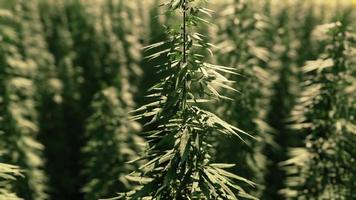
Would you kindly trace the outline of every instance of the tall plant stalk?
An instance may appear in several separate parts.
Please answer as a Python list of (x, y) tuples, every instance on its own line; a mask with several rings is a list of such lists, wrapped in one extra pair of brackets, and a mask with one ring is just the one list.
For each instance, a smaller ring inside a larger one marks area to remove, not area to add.
[(229, 124), (210, 112), (201, 108), (201, 104), (216, 100), (229, 98), (219, 93), (221, 88), (235, 90), (228, 85), (232, 83), (220, 73), (236, 74), (234, 68), (210, 64), (202, 61), (203, 56), (197, 52), (212, 52), (209, 48), (214, 46), (207, 42), (205, 36), (196, 32), (196, 27), (202, 24), (211, 24), (200, 16), (203, 15), (210, 15), (211, 10), (199, 6), (200, 1), (182, 0), (172, 0), (163, 4), (167, 9), (167, 14), (173, 14), (180, 13), (183, 21), (166, 30), (170, 40), (150, 45), (145, 49), (153, 49), (168, 45), (169, 47), (157, 53), (150, 55), (146, 59), (154, 59), (162, 55), (169, 56), (169, 61), (159, 66), (164, 78), (150, 89), (151, 94), (147, 96), (153, 99), (151, 102), (135, 110), (136, 115), (133, 119), (151, 118), (147, 125), (153, 126), (152, 131), (145, 133), (149, 146), (146, 155), (141, 158), (149, 160), (146, 164), (140, 167), (140, 171), (127, 176), (128, 180), (140, 183), (137, 189), (121, 195), (117, 198), (133, 199), (235, 199), (239, 197), (254, 198), (246, 193), (235, 181), (239, 181), (253, 185), (251, 181), (231, 173), (225, 169), (235, 165), (219, 163), (211, 163), (210, 145), (207, 139), (217, 133), (227, 136), (236, 136), (242, 139), (243, 135), (251, 136), (245, 132)]

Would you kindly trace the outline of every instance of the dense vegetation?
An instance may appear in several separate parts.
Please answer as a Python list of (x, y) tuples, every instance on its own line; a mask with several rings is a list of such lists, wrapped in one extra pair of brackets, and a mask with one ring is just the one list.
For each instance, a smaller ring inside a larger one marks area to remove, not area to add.
[(71, 200), (91, 200), (103, 198), (126, 199), (203, 199), (322, 200), (356, 200), (356, 15), (351, 1), (294, 0), (217, 0), (11, 0), (0, 0), (0, 200), (44, 200), (48, 199)]

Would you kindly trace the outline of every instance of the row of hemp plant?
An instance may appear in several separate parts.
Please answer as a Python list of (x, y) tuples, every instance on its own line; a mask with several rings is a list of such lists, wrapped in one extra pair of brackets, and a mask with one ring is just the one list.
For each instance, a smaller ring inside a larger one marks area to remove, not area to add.
[[(50, 195), (59, 198), (67, 199), (71, 196), (75, 196), (76, 191), (79, 191), (78, 161), (80, 160), (78, 145), (78, 139), (83, 129), (80, 125), (83, 123), (81, 111), (84, 107), (81, 100), (82, 96), (81, 89), (83, 81), (83, 68), (75, 63), (76, 54), (74, 50), (74, 43), (69, 23), (77, 23), (77, 21), (69, 18), (66, 14), (71, 6), (74, 7), (73, 2), (40, 1), (39, 6), (40, 19), (43, 26), (43, 34), (48, 45), (48, 50), (53, 57), (57, 75), (59, 80), (58, 87), (60, 90), (60, 94), (57, 99), (58, 103), (54, 104), (48, 103), (42, 112), (45, 112), (50, 119), (42, 126), (42, 139), (43, 143), (46, 147), (46, 157), (48, 161), (46, 166), (49, 178), (49, 183), (51, 187)], [(66, 167), (63, 167), (63, 163), (66, 163)], [(76, 12), (81, 12), (78, 8)]]
[(255, 11), (252, 4), (239, 0), (235, 0), (225, 5), (218, 22), (219, 27), (218, 40), (220, 40), (217, 46), (220, 50), (217, 54), (219, 62), (229, 66), (234, 66), (241, 75), (237, 76), (232, 76), (231, 79), (237, 81), (236, 88), (240, 93), (236, 94), (232, 94), (235, 100), (224, 102), (220, 113), (227, 115), (233, 124), (254, 135), (258, 140), (248, 140), (246, 145), (236, 146), (236, 140), (226, 139), (219, 141), (217, 159), (239, 164), (236, 168), (236, 173), (243, 174), (259, 185), (255, 188), (251, 188), (255, 197), (261, 197), (262, 193), (265, 188), (265, 178), (267, 162), (268, 159), (264, 152), (267, 144), (274, 147), (272, 134), (274, 130), (266, 123), (267, 113), (266, 109), (269, 105), (269, 101), (271, 94), (272, 79), (267, 65), (270, 61), (270, 53), (264, 45), (264, 36), (271, 25), (268, 18), (260, 14)]
[(137, 158), (139, 152), (142, 152), (140, 145), (144, 143), (141, 137), (135, 135), (140, 129), (140, 125), (127, 119), (127, 110), (118, 95), (120, 91), (113, 87), (108, 87), (96, 95), (93, 101), (92, 106), (94, 112), (87, 120), (86, 134), (88, 141), (83, 149), (83, 154), (85, 163), (83, 171), (88, 178), (88, 181), (83, 188), (85, 199), (97, 199), (111, 196), (114, 193), (127, 191), (131, 186), (124, 176), (139, 167), (126, 162)]
[(270, 98), (270, 104), (267, 108), (267, 122), (275, 131), (274, 142), (278, 144), (277, 148), (267, 145), (265, 152), (269, 160), (267, 172), (265, 176), (265, 183), (269, 189), (264, 191), (262, 198), (271, 199), (284, 198), (277, 192), (284, 187), (285, 173), (279, 166), (278, 163), (288, 158), (287, 149), (301, 144), (302, 135), (293, 134), (293, 131), (288, 128), (286, 122), (295, 104), (299, 84), (301, 76), (298, 72), (298, 68), (308, 60), (315, 58), (319, 50), (312, 45), (312, 40), (311, 33), (315, 26), (322, 21), (326, 20), (326, 16), (322, 15), (318, 15), (322, 6), (316, 7), (313, 2), (305, 1), (296, 2), (290, 1), (286, 1), (282, 3), (274, 1), (266, 1), (258, 12), (262, 12), (270, 21), (270, 25), (265, 29), (269, 30), (262, 36), (264, 39), (264, 45), (269, 51), (270, 59), (266, 67), (269, 71), (270, 78), (273, 84), (272, 95)]
[(355, 61), (353, 57), (355, 56), (355, 35), (346, 24), (339, 22), (318, 26), (314, 33), (324, 50), (316, 60), (307, 62), (305, 66), (300, 69), (303, 74), (304, 81), (301, 86), (300, 96), (294, 109), (291, 116), (292, 123), (291, 128), (295, 129), (299, 134), (304, 133), (306, 136), (304, 142), (304, 146), (290, 149), (290, 159), (282, 163), (286, 170), (289, 176), (286, 181), (287, 188), (281, 191), (288, 199), (335, 199), (339, 200), (354, 199), (356, 186), (355, 177), (356, 172), (354, 167), (356, 153), (355, 148), (356, 142), (355, 105), (355, 78), (353, 77), (355, 73)]
[[(54, 120), (53, 114), (56, 108), (62, 101), (61, 91), (62, 87), (62, 83), (58, 78), (55, 64), (55, 60), (49, 49), (46, 39), (45, 31), (40, 14), (39, 0), (29, 0), (27, 1), (17, 1), (15, 5), (22, 8), (15, 13), (19, 16), (21, 29), (20, 36), (21, 40), (21, 44), (20, 48), (23, 55), (23, 59), (33, 62), (36, 67), (36, 71), (33, 83), (36, 88), (35, 95), (34, 93), (35, 108), (37, 112), (38, 136), (38, 140), (43, 146), (43, 156), (47, 159), (49, 154), (47, 146), (46, 139), (53, 136), (53, 132), (49, 131)], [(46, 173), (46, 197), (42, 197), (46, 199), (50, 198), (50, 192), (54, 189), (51, 185), (49, 180), (48, 159), (43, 165), (43, 169)]]
[(345, 15), (345, 21), (349, 21), (351, 18), (348, 14), (348, 8), (343, 6), (343, 1), (338, 6), (330, 4), (327, 2), (306, 1), (297, 2), (289, 1), (282, 3), (275, 1), (267, 1), (263, 12), (273, 20), (274, 27), (271, 28), (270, 37), (265, 41), (273, 43), (269, 48), (272, 56), (272, 60), (269, 64), (269, 68), (273, 70), (271, 74), (278, 77), (275, 81), (274, 94), (269, 112), (269, 118), (268, 122), (276, 131), (275, 141), (280, 147), (276, 149), (270, 148), (267, 149), (267, 157), (271, 160), (266, 181), (266, 185), (270, 188), (265, 191), (263, 198), (269, 199), (284, 198), (278, 191), (285, 187), (285, 181), (287, 174), (278, 166), (278, 162), (288, 159), (287, 150), (291, 147), (301, 146), (306, 133), (295, 134), (295, 130), (290, 129), (287, 124), (288, 118), (295, 106), (299, 90), (300, 81), (304, 78), (304, 74), (299, 73), (299, 66), (303, 66), (307, 60), (313, 59), (317, 59), (318, 54), (324, 50), (314, 43), (317, 38), (312, 37), (312, 32), (316, 25), (322, 23), (329, 22), (338, 15)]
[(24, 4), (15, 4), (17, 5), (7, 9), (1, 10), (1, 27), (0, 34), (1, 38), (0, 53), (0, 89), (0, 99), (0, 113), (1, 119), (0, 123), (1, 131), (1, 138), (0, 149), (6, 151), (1, 154), (0, 162), (4, 163), (8, 163), (19, 166), (23, 171), (24, 177), (20, 178), (16, 181), (9, 183), (6, 187), (17, 194), (19, 197), (30, 200), (42, 200), (47, 198), (46, 190), (47, 186), (46, 177), (43, 170), (44, 161), (43, 160), (43, 146), (38, 141), (38, 135), (39, 131), (38, 122), (38, 113), (36, 109), (36, 98), (37, 88), (35, 84), (38, 67), (32, 59), (27, 59), (24, 50), (26, 46), (23, 39), (25, 26), (22, 22), (22, 17), (17, 14), (23, 12)]
[[(48, 166), (51, 184), (53, 188), (51, 195), (64, 198), (75, 196), (79, 198), (91, 199), (104, 197), (115, 192), (122, 192), (128, 189), (128, 185), (113, 189), (112, 185), (123, 181), (118, 178), (125, 170), (120, 167), (114, 168), (108, 163), (96, 162), (107, 157), (99, 154), (106, 151), (115, 156), (117, 162), (123, 163), (139, 152), (137, 145), (139, 138), (130, 136), (135, 130), (138, 124), (124, 122), (124, 113), (134, 105), (133, 96), (137, 90), (136, 85), (142, 73), (139, 64), (141, 60), (140, 51), (141, 47), (140, 36), (141, 32), (136, 32), (135, 27), (142, 27), (141, 21), (135, 6), (139, 2), (133, 1), (128, 3), (120, 0), (115, 1), (91, 2), (71, 1), (59, 2), (49, 1), (40, 3), (41, 16), (49, 49), (55, 59), (58, 76), (62, 84), (61, 103), (55, 106), (51, 111), (54, 120), (47, 130), (49, 134), (45, 139), (50, 162)], [(122, 141), (112, 146), (95, 146), (96, 143), (105, 143), (109, 141)], [(135, 18), (138, 24), (133, 27), (129, 24), (130, 18)], [(64, 160), (69, 167), (65, 168), (60, 167)], [(133, 170), (127, 165), (118, 164), (118, 166), (127, 166), (129, 170)], [(102, 109), (107, 109), (113, 112), (102, 112)], [(105, 119), (94, 123), (94, 119)], [(57, 152), (63, 152), (58, 158)], [(119, 102), (114, 98), (120, 98)], [(66, 194), (60, 191), (68, 191)], [(104, 172), (105, 169), (111, 169)]]
[(271, 161), (268, 166), (268, 172), (266, 175), (266, 183), (269, 187), (265, 192), (263, 197), (267, 199), (277, 199), (282, 197), (276, 192), (284, 187), (283, 182), (286, 176), (283, 170), (278, 167), (278, 163), (286, 159), (287, 160), (286, 149), (298, 141), (293, 135), (289, 134), (289, 130), (286, 125), (286, 119), (289, 115), (294, 104), (295, 99), (294, 90), (298, 82), (297, 75), (297, 66), (296, 62), (298, 57), (297, 50), (299, 46), (299, 42), (296, 38), (296, 33), (293, 29), (296, 23), (293, 18), (296, 12), (291, 7), (289, 3), (278, 5), (278, 2), (268, 2), (266, 14), (271, 19), (273, 19), (273, 25), (267, 37), (269, 42), (270, 42), (271, 60), (268, 65), (273, 75), (274, 75), (273, 94), (270, 100), (270, 105), (268, 109), (268, 123), (276, 130), (275, 141), (279, 146), (279, 148), (266, 148), (266, 154)]
[(83, 172), (88, 181), (85, 184), (82, 190), (84, 193), (84, 198), (89, 200), (94, 199), (111, 197), (115, 193), (128, 191), (132, 189), (131, 185), (124, 176), (130, 172), (138, 168), (139, 162), (135, 165), (126, 162), (136, 159), (143, 150), (142, 146), (145, 142), (137, 134), (141, 129), (141, 125), (135, 121), (129, 120), (128, 112), (133, 109), (134, 103), (133, 94), (137, 91), (136, 82), (141, 73), (138, 63), (141, 57), (140, 53), (141, 45), (138, 41), (137, 35), (128, 23), (130, 15), (134, 12), (130, 9), (131, 3), (123, 3), (123, 1), (116, 1), (109, 4), (104, 4), (101, 9), (104, 11), (99, 18), (102, 22), (102, 26), (100, 30), (106, 39), (105, 43), (110, 49), (103, 67), (110, 69), (113, 76), (105, 79), (108, 83), (94, 96), (91, 106), (93, 112), (87, 120), (85, 138), (86, 144), (82, 150), (84, 158), (84, 165)]

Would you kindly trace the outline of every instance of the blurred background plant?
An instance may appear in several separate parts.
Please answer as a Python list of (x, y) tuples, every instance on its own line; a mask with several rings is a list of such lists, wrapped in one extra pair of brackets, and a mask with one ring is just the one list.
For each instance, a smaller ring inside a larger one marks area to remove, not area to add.
[[(0, 0), (0, 164), (0, 180), (0, 200), (21, 198), (27, 200), (55, 199), (62, 200), (96, 199), (116, 196), (116, 193), (132, 190), (133, 186), (127, 182), (126, 175), (143, 163), (133, 163), (129, 161), (146, 154), (146, 144), (140, 132), (151, 130), (152, 126), (141, 126), (148, 121), (132, 122), (129, 111), (148, 103), (146, 97), (146, 91), (162, 78), (158, 66), (170, 61), (166, 54), (161, 54), (154, 60), (144, 58), (163, 50), (168, 46), (147, 50), (142, 47), (169, 39), (165, 26), (178, 24), (179, 16), (165, 14), (162, 0)], [(226, 77), (236, 82), (230, 86), (240, 92), (233, 93), (223, 89), (218, 90), (233, 99), (206, 104), (204, 108), (213, 110), (217, 115), (254, 136), (257, 140), (248, 140), (244, 143), (234, 138), (210, 138), (212, 161), (237, 164), (231, 171), (257, 183), (255, 188), (248, 187), (246, 191), (263, 200), (294, 199), (331, 199), (350, 200), (355, 198), (356, 118), (356, 42), (355, 31), (356, 27), (355, 0), (268, 0), (263, 2), (256, 0), (211, 0), (207, 5), (213, 9), (212, 17), (203, 18), (216, 25), (198, 27), (199, 31), (207, 35), (206, 44), (211, 47), (211, 52), (201, 51), (207, 61), (235, 68), (239, 75)], [(210, 53), (215, 57), (207, 58)]]

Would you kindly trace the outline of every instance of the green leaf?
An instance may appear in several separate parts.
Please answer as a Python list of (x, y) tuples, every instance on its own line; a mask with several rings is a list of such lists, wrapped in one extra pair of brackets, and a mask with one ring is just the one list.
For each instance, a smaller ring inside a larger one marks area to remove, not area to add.
[(189, 151), (189, 149), (186, 149), (190, 146), (188, 145), (187, 145), (189, 141), (190, 137), (190, 136), (189, 132), (187, 128), (185, 128), (180, 139), (179, 152), (182, 159), (184, 154), (187, 151)]

